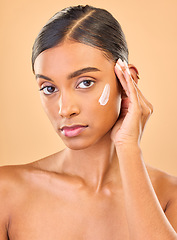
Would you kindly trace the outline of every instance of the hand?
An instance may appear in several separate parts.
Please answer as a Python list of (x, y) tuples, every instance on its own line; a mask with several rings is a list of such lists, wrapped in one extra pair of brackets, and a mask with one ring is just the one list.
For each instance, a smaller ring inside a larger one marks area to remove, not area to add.
[(153, 111), (153, 107), (152, 106), (143, 95), (139, 89), (136, 83), (132, 77), (130, 71), (126, 62), (119, 59), (116, 64), (115, 69), (116, 74), (121, 83), (122, 87), (125, 92), (122, 96), (121, 109), (119, 117), (115, 125), (112, 130), (111, 134), (111, 138), (117, 147), (123, 144), (134, 144), (139, 145), (142, 134), (146, 123)]

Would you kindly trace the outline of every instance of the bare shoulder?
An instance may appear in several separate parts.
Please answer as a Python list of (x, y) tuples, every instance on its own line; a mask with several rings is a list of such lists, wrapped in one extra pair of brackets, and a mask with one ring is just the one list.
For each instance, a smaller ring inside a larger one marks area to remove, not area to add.
[(13, 208), (16, 202), (20, 203), (24, 201), (28, 198), (37, 193), (41, 191), (50, 191), (52, 188), (57, 186), (57, 189), (63, 188), (64, 185), (67, 189), (73, 186), (80, 186), (81, 182), (77, 177), (75, 178), (67, 174), (63, 173), (63, 160), (62, 151), (51, 155), (33, 162), (27, 164), (19, 165), (13, 165), (0, 167), (0, 205), (5, 202), (9, 202), (9, 206), (7, 205), (8, 210)]
[(15, 206), (16, 202), (20, 202), (20, 199), (24, 199), (23, 198), (29, 189), (30, 189), (29, 184), (31, 177), (35, 172), (36, 170), (33, 166), (32, 164), (26, 164), (22, 165), (14, 165), (4, 166), (0, 167), (0, 209), (1, 213), (3, 211), (10, 214), (11, 213), (14, 206)]
[(168, 173), (158, 169), (154, 168), (150, 166), (147, 166), (147, 169), (152, 182), (155, 188), (159, 191), (167, 191), (172, 194), (177, 193), (177, 177), (169, 174)]
[(22, 168), (19, 166), (2, 166), (4, 167), (0, 167), (0, 238), (2, 239), (6, 239), (7, 237), (8, 228), (10, 221), (12, 211), (19, 198), (21, 194), (20, 190), (19, 192), (20, 187), (23, 183), (22, 179), (21, 170)]
[(166, 172), (162, 171), (158, 169), (147, 166), (147, 170), (149, 174), (152, 184), (159, 200), (166, 214), (171, 216), (172, 214), (172, 212), (176, 214), (177, 217), (177, 177), (171, 175)]
[(10, 191), (14, 192), (13, 191), (13, 189), (15, 189), (20, 177), (19, 172), (19, 167), (15, 166), (2, 166), (4, 167), (0, 167), (0, 201), (8, 196)]
[[(27, 167), (24, 165), (9, 165), (11, 166), (6, 166), (0, 167), (0, 202), (5, 201), (10, 203), (11, 198), (13, 198), (19, 190), (19, 189), (24, 183), (24, 173), (26, 170), (27, 172), (29, 167)], [(7, 204), (6, 205), (8, 208)]]
[(153, 185), (155, 186), (154, 188), (157, 194), (157, 196), (160, 202), (166, 216), (171, 224), (176, 231), (177, 227), (177, 177), (171, 175), (162, 171), (160, 171), (156, 169), (151, 168), (147, 168)]
[[(8, 219), (15, 208), (18, 206), (37, 191), (42, 188), (44, 188), (45, 183), (49, 182), (56, 177), (56, 174), (52, 165), (52, 160), (54, 157), (53, 155), (51, 156), (31, 163), (20, 165), (14, 165), (4, 166), (0, 167), (0, 213), (1, 217), (3, 212), (4, 214), (3, 219)], [(57, 178), (60, 179), (60, 175), (57, 174)], [(51, 160), (51, 164), (48, 164), (49, 160)]]
[(16, 165), (4, 166), (0, 167), (0, 239), (4, 240), (8, 239), (9, 226), (11, 226), (11, 222), (15, 220), (16, 222), (16, 217), (21, 215), (22, 212), (26, 211), (29, 205), (29, 202), (33, 203), (38, 201), (37, 205), (40, 203), (38, 202), (43, 200), (41, 198), (45, 192), (46, 196), (49, 191), (50, 193), (51, 185), (58, 181), (52, 179), (56, 179), (56, 173), (46, 167), (47, 165), (45, 161), (41, 161), (33, 162), (28, 164), (20, 165)]

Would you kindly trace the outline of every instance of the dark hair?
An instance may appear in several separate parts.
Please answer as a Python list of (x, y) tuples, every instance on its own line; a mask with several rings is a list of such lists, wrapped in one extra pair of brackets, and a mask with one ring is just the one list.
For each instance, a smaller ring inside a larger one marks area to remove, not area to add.
[(78, 42), (86, 44), (97, 48), (101, 50), (108, 59), (115, 61), (119, 58), (128, 62), (128, 50), (126, 40), (124, 34), (120, 25), (116, 19), (107, 11), (103, 9), (93, 7), (88, 5), (84, 6), (78, 5), (79, 6), (69, 7), (64, 9), (54, 15), (41, 30), (38, 35), (34, 43), (32, 51), (32, 68), (34, 73), (34, 64), (35, 60), (40, 53), (61, 43), (68, 39), (69, 40)]

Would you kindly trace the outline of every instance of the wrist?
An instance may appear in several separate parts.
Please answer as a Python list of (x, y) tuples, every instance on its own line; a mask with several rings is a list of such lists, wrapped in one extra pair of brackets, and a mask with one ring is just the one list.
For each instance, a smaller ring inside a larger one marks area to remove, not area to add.
[(135, 142), (128, 142), (126, 143), (117, 143), (115, 144), (116, 150), (120, 151), (119, 152), (123, 151), (123, 152), (127, 151), (125, 152), (130, 151), (141, 151), (141, 149), (139, 143)]
[(140, 160), (142, 160), (142, 152), (140, 147), (139, 144), (135, 144), (131, 143), (133, 144), (126, 143), (128, 144), (124, 144), (117, 146), (116, 145), (116, 150), (119, 161), (120, 164), (123, 160), (123, 163), (126, 163), (128, 160), (128, 163), (136, 161), (136, 162)]

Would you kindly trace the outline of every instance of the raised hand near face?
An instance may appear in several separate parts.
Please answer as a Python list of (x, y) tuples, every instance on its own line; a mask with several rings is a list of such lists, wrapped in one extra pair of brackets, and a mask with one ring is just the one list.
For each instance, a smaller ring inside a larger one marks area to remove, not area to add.
[(123, 144), (139, 144), (146, 123), (153, 111), (152, 105), (147, 100), (137, 86), (138, 77), (135, 71), (132, 66), (133, 71), (129, 68), (126, 62), (119, 59), (115, 66), (115, 72), (120, 82), (125, 93), (123, 95), (122, 93), (121, 111), (118, 119), (115, 125), (112, 130), (111, 137), (116, 146), (120, 146)]

